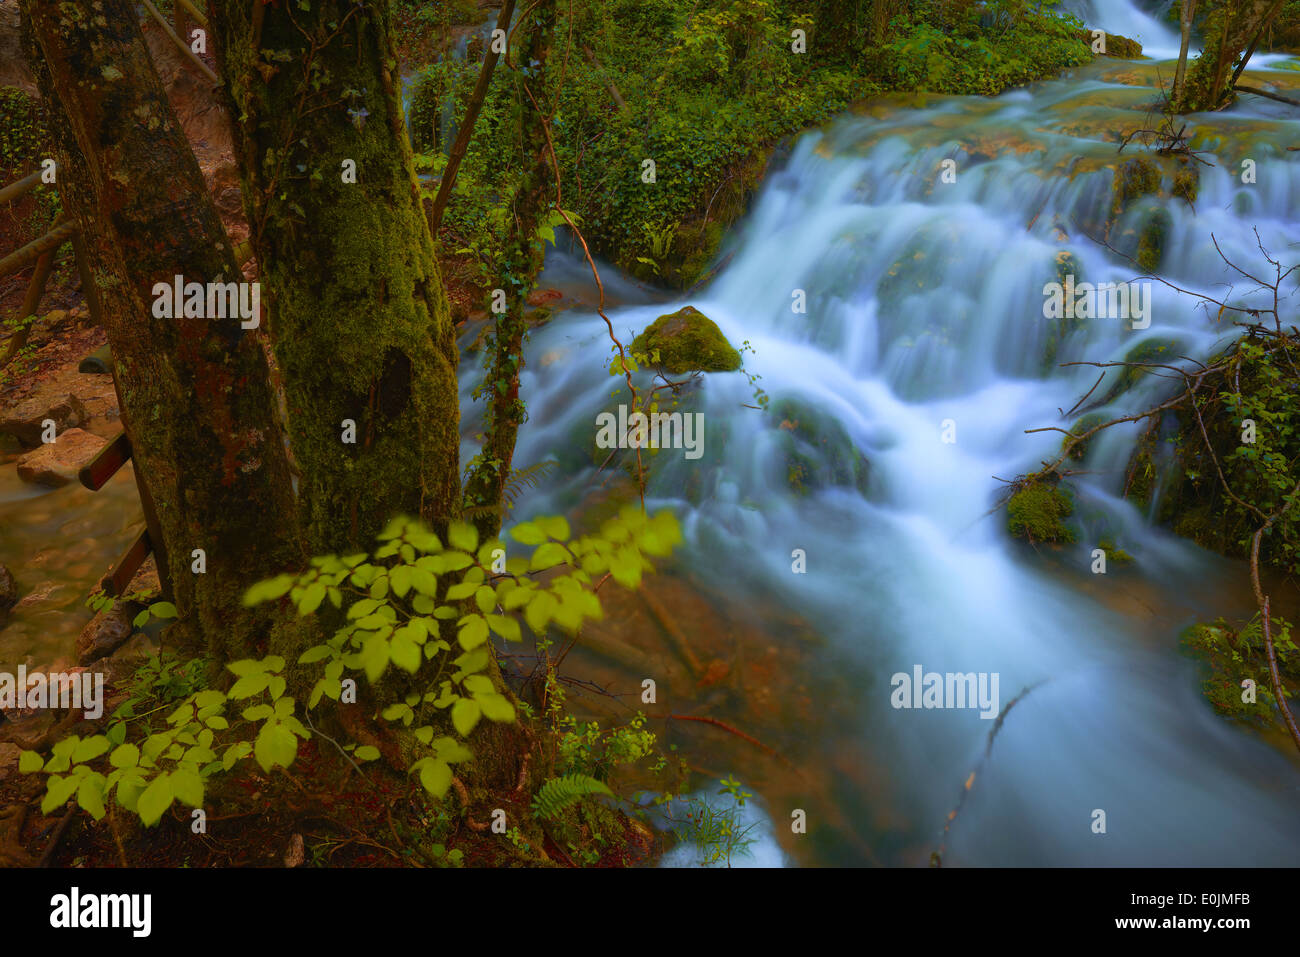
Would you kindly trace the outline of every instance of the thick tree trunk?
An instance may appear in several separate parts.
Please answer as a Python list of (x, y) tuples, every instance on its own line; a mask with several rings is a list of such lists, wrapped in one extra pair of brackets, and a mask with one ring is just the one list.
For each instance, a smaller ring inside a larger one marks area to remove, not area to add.
[(523, 339), (526, 332), (527, 296), (543, 263), (544, 247), (537, 234), (544, 214), (548, 211), (548, 184), (553, 175), (546, 135), (546, 63), (556, 20), (556, 0), (538, 0), (517, 30), (526, 32), (523, 48), (513, 53), (514, 62), (528, 65), (527, 73), (516, 71), (514, 107), (520, 126), (521, 153), (519, 159), (523, 173), (512, 199), (510, 232), (503, 251), (500, 287), (506, 291), (506, 312), (497, 317), (485, 387), (487, 402), (484, 445), (466, 483), (465, 500), (482, 535), (490, 537), (499, 533), (503, 516), (503, 491), (511, 469), (518, 430), (526, 414), (519, 396), (519, 375), (523, 365)]
[(1205, 26), (1205, 46), (1189, 70), (1174, 107), (1180, 112), (1218, 109), (1230, 94), (1230, 76), (1234, 63), (1258, 35), (1269, 26), (1283, 6), (1284, 0), (1227, 0), (1208, 16)]
[[(155, 317), (155, 283), (233, 281), (243, 279), (193, 153), (176, 122), (141, 35), (134, 5), (126, 0), (23, 0), (33, 64), (50, 112), (61, 200), (81, 229), (101, 300), (123, 418), (132, 442), (134, 465), (157, 509), (175, 601), (183, 623), (218, 656), (245, 654), (269, 635), (273, 612), (269, 607), (245, 610), (239, 602), (245, 587), (301, 561), (287, 457), (275, 416), (265, 357), (256, 333), (242, 329), (239, 318)], [(203, 549), (206, 571), (194, 573), (195, 549)]]
[[(226, 91), (231, 99), (246, 210), (268, 302), (275, 353), (284, 375), (292, 453), (301, 469), (299, 499), (310, 545), (317, 554), (368, 549), (381, 526), (395, 513), (420, 514), (437, 524), (457, 514), (460, 505), (457, 364), (454, 333), (415, 174), (398, 92), (386, 0), (358, 3), (318, 0), (308, 4), (212, 0), (209, 17)], [(350, 423), (356, 440), (346, 443)]]

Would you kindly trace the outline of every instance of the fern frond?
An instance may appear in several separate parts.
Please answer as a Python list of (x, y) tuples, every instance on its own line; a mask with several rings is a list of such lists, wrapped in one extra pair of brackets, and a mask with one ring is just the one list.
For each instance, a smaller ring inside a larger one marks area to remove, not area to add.
[(521, 470), (512, 470), (503, 486), (503, 499), (507, 506), (513, 506), (518, 497), (527, 489), (537, 488), (544, 479), (558, 467), (559, 463), (554, 460), (545, 460)]
[(540, 788), (533, 800), (533, 810), (538, 816), (553, 820), (564, 810), (584, 797), (598, 794), (613, 797), (613, 793), (603, 782), (584, 774), (575, 773), (549, 780)]

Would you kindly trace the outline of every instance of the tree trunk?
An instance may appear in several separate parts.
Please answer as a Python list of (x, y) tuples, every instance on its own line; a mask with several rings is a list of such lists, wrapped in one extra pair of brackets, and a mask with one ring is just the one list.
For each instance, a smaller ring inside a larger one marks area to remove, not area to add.
[[(186, 282), (239, 281), (243, 279), (193, 153), (173, 115), (139, 29), (134, 3), (123, 0), (23, 0), (31, 59), (50, 114), (61, 200), (81, 229), (101, 299), (123, 422), (131, 438), (134, 466), (156, 506), (176, 606), (183, 624), (217, 656), (245, 654), (269, 635), (273, 609), (243, 609), (240, 599), (247, 586), (301, 561), (288, 462), (274, 410), (265, 355), (256, 334), (241, 328), (238, 315), (225, 319), (155, 317), (153, 286), (181, 274)], [(204, 550), (205, 572), (194, 573), (194, 549)]]
[(1181, 34), (1180, 51), (1178, 59), (1171, 97), (1172, 102), (1177, 103), (1180, 98), (1185, 75), (1192, 28), (1195, 12), (1196, 0), (1182, 0), (1180, 14), (1180, 26)]
[[(467, 150), (476, 122), (486, 98), (499, 55), (494, 42), (490, 41), (482, 65), (451, 150), (430, 214), (430, 231), (436, 238), (459, 168)], [(504, 0), (497, 21), (497, 29), (509, 33), (515, 0)]]
[(1222, 6), (1209, 15), (1205, 24), (1205, 47), (1189, 70), (1175, 107), (1180, 112), (1218, 109), (1230, 94), (1229, 78), (1234, 63), (1255, 37), (1269, 26), (1283, 6), (1284, 0), (1226, 0)]
[(515, 73), (514, 110), (520, 125), (520, 167), (523, 172), (511, 202), (510, 232), (504, 243), (500, 287), (506, 291), (506, 312), (497, 316), (485, 386), (487, 401), (484, 444), (466, 483), (465, 500), (482, 535), (494, 537), (501, 528), (504, 508), (503, 491), (511, 469), (518, 430), (526, 414), (519, 396), (519, 375), (523, 365), (522, 351), (526, 325), (527, 297), (543, 264), (544, 246), (536, 233), (548, 208), (548, 182), (552, 174), (545, 127), (547, 116), (546, 63), (556, 19), (556, 0), (538, 0), (519, 29), (528, 31), (523, 48), (514, 58), (518, 64), (529, 64), (526, 76), (521, 69)]
[(387, 1), (314, 0), (311, 4), (212, 0), (209, 18), (225, 89), (231, 100), (245, 206), (269, 306), (274, 351), (284, 377), (292, 453), (300, 467), (299, 506), (312, 551), (326, 554), (369, 548), (382, 525), (395, 513), (419, 514), (439, 525), (460, 511), (457, 352), (445, 294), (421, 200), (396, 82)]

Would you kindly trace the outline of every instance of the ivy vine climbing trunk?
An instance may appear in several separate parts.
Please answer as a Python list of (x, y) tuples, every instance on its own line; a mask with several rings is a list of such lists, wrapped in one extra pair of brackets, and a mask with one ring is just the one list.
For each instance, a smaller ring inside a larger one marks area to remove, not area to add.
[(526, 331), (527, 297), (542, 266), (544, 247), (537, 232), (550, 208), (548, 197), (552, 169), (547, 130), (547, 60), (556, 23), (556, 0), (537, 0), (522, 16), (515, 32), (526, 31), (521, 49), (509, 52), (509, 60), (520, 66), (514, 72), (513, 113), (517, 120), (521, 175), (511, 200), (509, 234), (504, 241), (499, 286), (505, 293), (505, 311), (498, 315), (488, 354), (490, 358), (483, 390), (487, 404), (483, 447), (470, 470), (465, 489), (466, 506), (480, 532), (488, 538), (500, 532), (505, 504), (502, 498), (511, 469), (518, 430), (526, 415), (519, 393), (519, 378), (523, 363), (523, 341)]
[[(238, 281), (243, 279), (194, 155), (172, 112), (141, 35), (134, 3), (123, 0), (22, 0), (27, 47), (49, 114), (60, 198), (80, 228), (103, 305), (105, 328), (113, 353), (121, 415), (132, 442), (134, 466), (156, 507), (176, 605), (184, 628), (219, 657), (242, 654), (260, 645), (272, 629), (273, 610), (243, 608), (240, 599), (247, 586), (301, 561), (289, 466), (274, 410), (265, 354), (255, 332), (242, 329), (238, 318), (156, 317), (154, 286), (183, 275), (185, 282)], [(196, 574), (194, 550), (203, 549), (203, 571)]]
[(283, 375), (292, 453), (300, 469), (299, 503), (311, 550), (318, 554), (367, 549), (384, 523), (396, 513), (420, 515), (438, 525), (459, 513), (459, 420), (454, 331), (418, 187), (398, 89), (397, 66), (391, 43), (387, 1), (313, 0), (312, 4), (212, 0), (209, 13), (222, 77), (231, 107), (246, 211), (267, 301), (275, 355)]

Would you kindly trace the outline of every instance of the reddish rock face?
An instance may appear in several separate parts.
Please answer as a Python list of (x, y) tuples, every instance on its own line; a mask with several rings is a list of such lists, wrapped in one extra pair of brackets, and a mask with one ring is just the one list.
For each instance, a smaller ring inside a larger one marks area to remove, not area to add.
[(77, 480), (79, 470), (91, 461), (106, 443), (101, 437), (79, 429), (73, 428), (60, 433), (55, 442), (43, 445), (39, 448), (20, 457), (17, 462), (17, 470), (20, 478), (25, 481), (52, 487), (59, 487)]
[(30, 448), (42, 445), (42, 435), (45, 420), (53, 420), (59, 433), (84, 424), (88, 416), (83, 404), (75, 395), (67, 394), (52, 396), (36, 396), (20, 403), (10, 410), (0, 414), (0, 432), (13, 435), (25, 446)]

